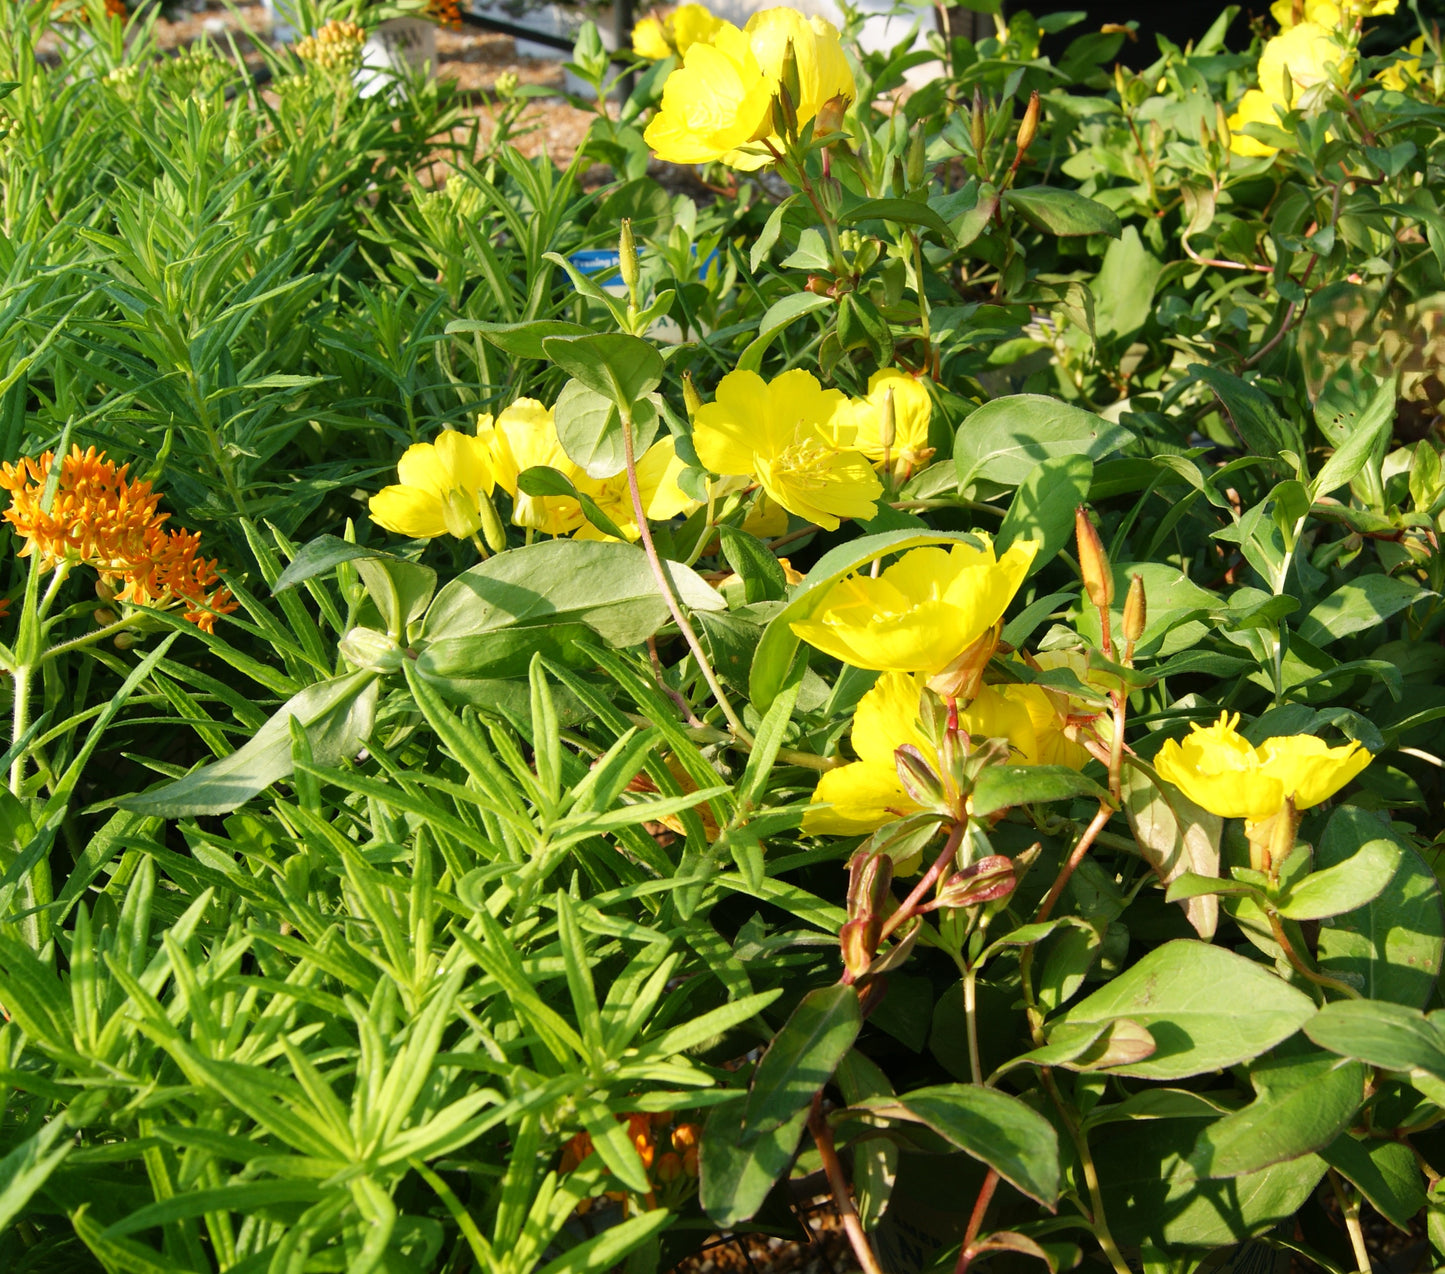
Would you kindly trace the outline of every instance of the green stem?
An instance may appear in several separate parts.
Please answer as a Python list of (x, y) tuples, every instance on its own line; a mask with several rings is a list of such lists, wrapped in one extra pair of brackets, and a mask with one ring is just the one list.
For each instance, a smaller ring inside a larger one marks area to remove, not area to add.
[(1072, 1140), (1081, 1165), (1093, 1215), (1088, 1218), (1091, 1231), (1117, 1274), (1132, 1274), (1130, 1267), (1121, 1254), (1108, 1227), (1098, 1176), (1085, 1133), (1075, 1116), (1073, 1109), (1064, 1102), (1050, 1068), (1041, 1068), (1040, 1077)]
[[(34, 665), (22, 664), (15, 669), (13, 680), (12, 745), (19, 741), (29, 727), (29, 709)], [(24, 778), (25, 752), (19, 752), (11, 763), (9, 781), (10, 791), (16, 798), (20, 797)]]
[(42, 664), (61, 654), (88, 647), (128, 629), (141, 620), (142, 616), (130, 616), (96, 629), (86, 635), (63, 642), (49, 648), (39, 657)]
[(633, 511), (643, 546), (653, 573), (659, 584), (666, 604), (680, 632), (687, 644), (712, 694), (722, 711), (735, 737), (749, 746), (753, 738), (732, 706), (683, 609), (672, 579), (655, 546), (647, 519), (638, 479), (631, 412), (625, 407), (621, 410), (626, 473)]

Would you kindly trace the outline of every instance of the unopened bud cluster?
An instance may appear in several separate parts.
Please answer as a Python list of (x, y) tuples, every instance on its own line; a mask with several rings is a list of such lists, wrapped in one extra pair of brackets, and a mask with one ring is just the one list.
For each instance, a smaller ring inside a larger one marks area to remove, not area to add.
[(315, 33), (302, 38), (293, 47), (298, 58), (309, 65), (328, 71), (350, 71), (359, 66), (366, 37), (364, 29), (357, 23), (345, 20), (333, 20), (328, 22)]

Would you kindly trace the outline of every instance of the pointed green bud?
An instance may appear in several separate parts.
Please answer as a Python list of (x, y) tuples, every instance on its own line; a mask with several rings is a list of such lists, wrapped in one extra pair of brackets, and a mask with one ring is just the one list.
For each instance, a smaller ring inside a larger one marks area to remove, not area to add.
[(638, 255), (630, 219), (624, 217), (621, 221), (619, 244), (620, 271), (623, 281), (627, 288), (630, 303), (636, 307), (638, 296), (639, 276)]
[(507, 538), (505, 526), (491, 498), (484, 492), (478, 492), (478, 501), (481, 524), (480, 528), (487, 547), (494, 553), (501, 553), (507, 548)]
[(384, 673), (393, 673), (400, 669), (405, 656), (402, 648), (397, 641), (387, 634), (370, 628), (358, 627), (350, 630), (342, 639), (337, 648), (344, 659), (358, 669)]

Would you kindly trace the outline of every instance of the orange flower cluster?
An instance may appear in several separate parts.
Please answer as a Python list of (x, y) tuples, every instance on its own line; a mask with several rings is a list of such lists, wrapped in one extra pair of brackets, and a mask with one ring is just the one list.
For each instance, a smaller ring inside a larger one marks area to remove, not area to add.
[(51, 570), (63, 563), (90, 565), (107, 585), (119, 585), (118, 600), (158, 608), (182, 603), (186, 619), (208, 633), (214, 629), (215, 613), (233, 612), (239, 604), (219, 580), (214, 561), (199, 556), (199, 533), (165, 530), (161, 525), (171, 515), (157, 511), (160, 497), (146, 480), (127, 480), (128, 465), (118, 466), (93, 447), (83, 453), (77, 445), (62, 461), (60, 480), (48, 511), (40, 506), (55, 458), (52, 452), (0, 466), (0, 487), (11, 492), (11, 505), (2, 515), (26, 541), (19, 556), (38, 554), (43, 568)]
[[(658, 1154), (658, 1146), (673, 1118), (670, 1112), (637, 1113), (615, 1118), (627, 1121), (629, 1135), (655, 1188), (666, 1191), (680, 1182), (697, 1180), (699, 1171), (698, 1162), (701, 1128), (695, 1123), (679, 1123), (666, 1138), (670, 1148)], [(562, 1151), (561, 1168), (564, 1173), (572, 1171), (595, 1150), (590, 1135), (582, 1132), (575, 1135)], [(623, 1198), (619, 1193), (608, 1197)]]
[(452, 29), (459, 29), (461, 24), (458, 0), (428, 0), (426, 13), (428, 17), (438, 25)]

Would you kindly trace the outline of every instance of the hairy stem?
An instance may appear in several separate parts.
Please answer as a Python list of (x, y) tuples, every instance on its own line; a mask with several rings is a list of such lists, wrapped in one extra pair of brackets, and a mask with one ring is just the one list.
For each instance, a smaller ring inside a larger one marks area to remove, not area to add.
[(752, 737), (731, 704), (716, 675), (682, 606), (670, 574), (657, 551), (648, 523), (638, 480), (631, 413), (624, 409), (622, 413), (622, 424), (626, 472), (634, 516), (646, 555), (672, 617), (694, 657), (711, 693), (721, 709), (734, 735), (741, 740), (751, 744)]
[(853, 1203), (850, 1190), (837, 1154), (831, 1130), (821, 1110), (821, 1091), (814, 1099), (808, 1122), (810, 1131), (818, 1147), (835, 1205), (857, 1260), (865, 1274), (882, 1274), (882, 1270), (873, 1251)]

